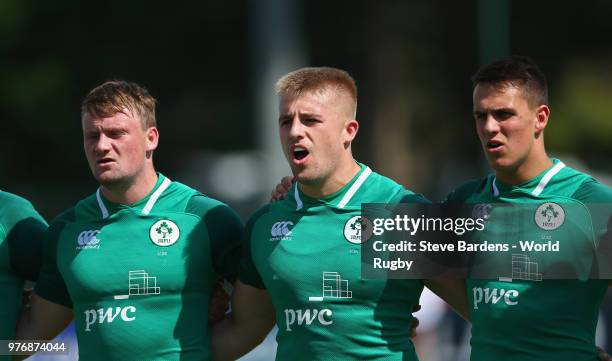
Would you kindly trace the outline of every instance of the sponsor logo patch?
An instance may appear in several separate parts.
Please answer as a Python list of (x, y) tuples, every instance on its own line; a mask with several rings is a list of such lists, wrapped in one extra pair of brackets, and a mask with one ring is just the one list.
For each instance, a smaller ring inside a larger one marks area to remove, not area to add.
[(484, 304), (488, 304), (495, 305), (501, 303), (506, 306), (514, 306), (518, 304), (519, 291), (514, 289), (483, 288), (479, 287), (475, 287), (472, 289), (473, 293), (473, 307), (475, 310), (479, 309), (478, 305)]
[(77, 239), (77, 243), (76, 250), (95, 249), (100, 249), (100, 239), (96, 236), (102, 232), (99, 230), (87, 230), (79, 233)]
[[(313, 326), (320, 326), (325, 327), (333, 324), (333, 312), (331, 308), (321, 308), (294, 309), (290, 308), (284, 309), (285, 323), (285, 330), (290, 332), (296, 327), (302, 326), (306, 327)], [(308, 302), (319, 303), (324, 303), (327, 301), (337, 302), (344, 299), (348, 300), (352, 298), (352, 292), (349, 288), (349, 281), (341, 277), (340, 273), (336, 272), (322, 272), (322, 294), (308, 297)]]
[(273, 224), (270, 232), (271, 236), (270, 241), (290, 240), (292, 233), (291, 228), (293, 227), (294, 223), (290, 221), (280, 221)]

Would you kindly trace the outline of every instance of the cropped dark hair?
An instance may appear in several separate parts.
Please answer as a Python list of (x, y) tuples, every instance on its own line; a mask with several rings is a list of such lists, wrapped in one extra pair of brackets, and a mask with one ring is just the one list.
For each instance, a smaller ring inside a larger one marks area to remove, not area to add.
[(520, 89), (528, 102), (531, 106), (548, 105), (548, 89), (546, 79), (544, 74), (533, 60), (525, 56), (513, 55), (511, 57), (493, 62), (482, 67), (471, 77), (474, 89), (479, 83), (486, 83), (503, 86), (510, 85)]

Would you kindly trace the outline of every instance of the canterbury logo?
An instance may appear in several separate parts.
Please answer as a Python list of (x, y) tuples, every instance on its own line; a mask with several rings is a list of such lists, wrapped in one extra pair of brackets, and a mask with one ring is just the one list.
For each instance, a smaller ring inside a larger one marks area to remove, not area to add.
[(83, 246), (88, 246), (88, 245), (92, 246), (97, 244), (101, 241), (95, 236), (100, 233), (100, 230), (88, 230), (80, 233), (77, 240), (78, 245)]
[(290, 221), (280, 221), (282, 222), (278, 222), (274, 223), (271, 229), (271, 236), (274, 237), (281, 237), (290, 236), (291, 232), (290, 227), (291, 227), (295, 224), (294, 223)]

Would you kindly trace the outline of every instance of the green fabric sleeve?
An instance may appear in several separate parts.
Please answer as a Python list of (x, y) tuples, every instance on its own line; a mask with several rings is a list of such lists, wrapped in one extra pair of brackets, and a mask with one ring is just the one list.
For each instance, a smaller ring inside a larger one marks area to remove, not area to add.
[(237, 277), (241, 251), (240, 247), (243, 231), (243, 224), (236, 212), (226, 205), (203, 195), (195, 195), (190, 200), (187, 206), (186, 212), (199, 215), (204, 223), (208, 232), (210, 243), (213, 268), (218, 275), (233, 283)]
[(251, 244), (253, 236), (252, 232), (254, 225), (260, 216), (268, 212), (270, 205), (267, 205), (256, 212), (249, 220), (246, 225), (242, 244), (242, 254), (239, 271), (239, 278), (241, 282), (260, 289), (266, 289), (265, 285), (254, 263), (251, 252), (252, 252), (252, 246)]
[(600, 239), (606, 234), (610, 232), (609, 224), (612, 212), (612, 188), (602, 184), (593, 179), (589, 179), (583, 183), (573, 195), (572, 198), (580, 201), (588, 207), (592, 216), (595, 233), (597, 238)]
[(420, 194), (412, 193), (408, 194), (404, 193), (405, 194), (400, 194), (400, 196), (398, 200), (398, 203), (405, 203), (424, 204), (431, 204), (431, 201), (430, 201), (422, 195)]
[(8, 234), (6, 240), (8, 244), (11, 263), (11, 267), (19, 277), (32, 281), (36, 281), (42, 265), (43, 257), (43, 243), (47, 226), (43, 220), (34, 217), (30, 217), (17, 222)]
[(35, 288), (35, 293), (41, 297), (51, 302), (72, 308), (72, 302), (63, 278), (61, 275), (57, 266), (57, 252), (58, 244), (61, 232), (66, 223), (65, 217), (74, 217), (74, 211), (72, 208), (52, 222), (46, 234), (45, 241), (44, 254), (42, 267)]
[(583, 183), (571, 197), (578, 200), (588, 208), (591, 215), (595, 240), (597, 244), (597, 266), (600, 277), (609, 279), (612, 274), (612, 188), (602, 184), (591, 178)]
[(36, 280), (42, 264), (43, 244), (45, 233), (47, 228), (47, 224), (30, 203), (24, 199), (13, 195), (4, 200), (6, 202), (3, 206), (2, 224), (5, 229), (10, 261), (10, 267), (20, 278), (34, 281)]
[(449, 193), (442, 203), (462, 203), (471, 195), (478, 189), (480, 189), (486, 185), (486, 179), (482, 180), (475, 180), (469, 181), (463, 184)]

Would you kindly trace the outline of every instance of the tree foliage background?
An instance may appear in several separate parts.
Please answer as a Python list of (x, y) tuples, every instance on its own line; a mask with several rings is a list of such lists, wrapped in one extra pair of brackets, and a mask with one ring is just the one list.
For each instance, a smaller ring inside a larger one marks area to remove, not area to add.
[[(111, 1), (106, 2), (4, 0), (0, 2), (0, 188), (27, 197), (49, 219), (96, 189), (83, 155), (80, 125), (80, 103), (87, 91), (107, 79), (123, 78), (144, 84), (159, 101), (158, 118), (162, 141), (156, 155), (157, 168), (171, 177), (198, 173), (188, 160), (202, 152), (223, 153), (249, 150), (257, 147), (255, 76), (260, 72), (254, 59), (253, 14), (262, 3), (257, 1), (209, 2)], [(471, 119), (471, 76), (479, 66), (478, 1), (330, 1), (292, 1), (298, 10), (297, 21), (304, 44), (305, 64), (334, 66), (346, 69), (357, 79), (360, 95), (358, 118), (362, 126), (355, 148), (357, 158), (412, 189), (438, 200), (456, 184), (487, 172)], [(509, 4), (510, 52), (532, 56), (549, 77), (552, 113), (546, 137), (550, 153), (570, 156), (597, 173), (612, 174), (611, 116), (612, 82), (612, 49), (610, 44), (612, 5), (609, 1), (570, 2), (513, 0)], [(257, 204), (251, 202), (240, 209), (245, 217)]]

